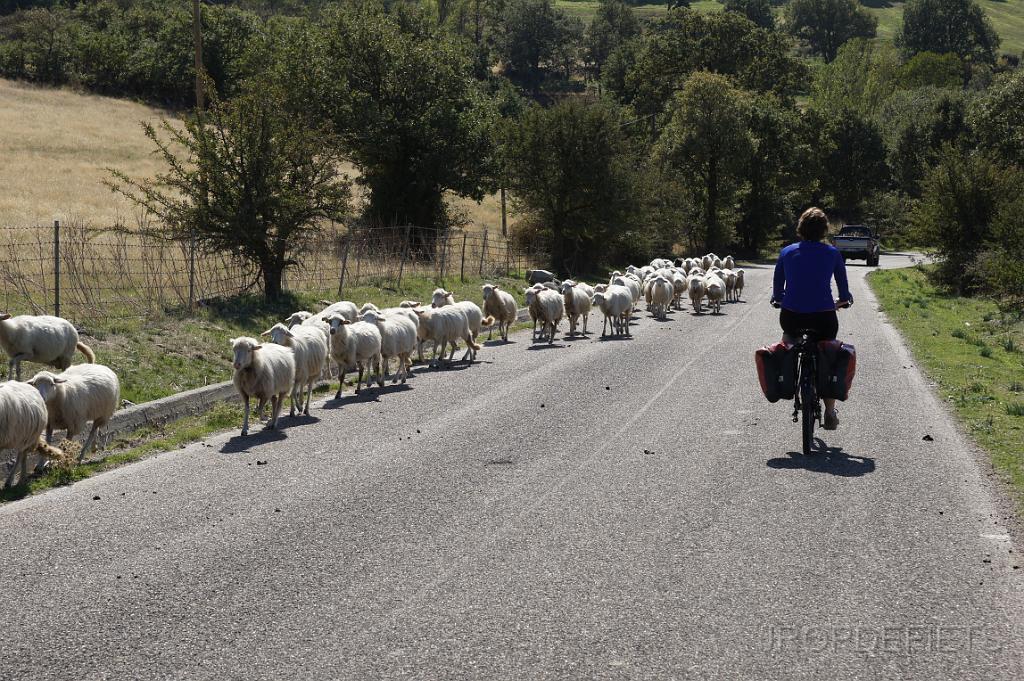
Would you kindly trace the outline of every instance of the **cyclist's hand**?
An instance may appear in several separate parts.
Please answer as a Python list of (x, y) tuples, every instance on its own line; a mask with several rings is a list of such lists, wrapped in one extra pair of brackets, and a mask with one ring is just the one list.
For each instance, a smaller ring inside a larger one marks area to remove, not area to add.
[(770, 301), (770, 305), (774, 308), (778, 309), (781, 308), (781, 304), (773, 298)]
[(836, 309), (843, 309), (852, 307), (853, 302), (852, 297), (850, 300), (844, 301), (836, 301)]

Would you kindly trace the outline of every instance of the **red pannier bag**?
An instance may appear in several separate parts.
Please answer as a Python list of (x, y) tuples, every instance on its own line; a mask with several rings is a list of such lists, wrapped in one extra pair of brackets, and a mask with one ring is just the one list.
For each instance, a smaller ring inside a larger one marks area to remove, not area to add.
[(848, 397), (856, 371), (856, 356), (854, 346), (837, 340), (819, 341), (817, 354), (818, 362), (817, 374), (818, 380), (817, 391), (819, 397), (837, 399), (844, 402)]
[(779, 342), (759, 349), (755, 352), (755, 362), (761, 388), (764, 395), (769, 402), (774, 403), (782, 399), (788, 400), (794, 398), (796, 386), (796, 370), (797, 358), (792, 345), (783, 342)]

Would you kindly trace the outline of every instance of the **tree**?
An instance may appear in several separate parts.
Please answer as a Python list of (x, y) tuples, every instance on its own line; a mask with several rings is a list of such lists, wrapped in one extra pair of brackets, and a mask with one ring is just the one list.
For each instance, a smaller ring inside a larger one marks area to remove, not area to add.
[(600, 80), (603, 68), (612, 53), (622, 44), (640, 35), (641, 27), (631, 8), (621, 0), (602, 0), (595, 15), (584, 36), (584, 57), (591, 75), (596, 80)]
[(350, 192), (348, 181), (336, 173), (341, 160), (328, 134), (285, 110), (280, 92), (270, 86), (255, 87), (230, 101), (221, 101), (211, 92), (210, 110), (201, 117), (186, 118), (181, 129), (164, 122), (159, 131), (147, 122), (143, 127), (169, 169), (154, 179), (136, 180), (115, 169), (110, 187), (162, 219), (163, 227), (154, 229), (154, 235), (189, 244), (193, 239), (200, 250), (237, 255), (249, 263), (263, 282), (265, 295), (272, 300), (281, 294), (283, 273), (297, 263), (304, 239), (316, 231), (321, 221), (341, 219), (348, 211)]
[(901, 73), (899, 54), (891, 45), (857, 38), (850, 40), (842, 45), (833, 61), (817, 70), (812, 90), (813, 107), (827, 114), (835, 114), (850, 108), (865, 117), (872, 117), (898, 86)]
[(863, 8), (856, 0), (792, 0), (785, 10), (785, 22), (787, 30), (794, 36), (807, 42), (812, 52), (823, 57), (826, 62), (831, 62), (836, 56), (840, 47), (847, 41), (856, 37), (875, 38), (878, 20)]
[(743, 15), (756, 25), (760, 27), (769, 29), (774, 28), (775, 23), (774, 16), (772, 13), (770, 0), (724, 0), (724, 7), (725, 11), (736, 12)]
[(904, 88), (913, 88), (930, 86), (942, 88), (959, 89), (964, 85), (965, 75), (965, 70), (963, 62), (956, 54), (950, 53), (940, 55), (933, 52), (920, 52), (907, 61), (902, 67), (900, 75), (900, 85)]
[(1020, 219), (1024, 206), (1024, 176), (1018, 171), (1006, 181), (1011, 189), (999, 207), (992, 224), (992, 240), (979, 256), (979, 264), (986, 289), (1000, 303), (1001, 307), (1018, 315), (1024, 312), (1024, 224)]
[(744, 94), (722, 75), (699, 71), (689, 77), (675, 100), (671, 118), (658, 141), (656, 154), (663, 164), (677, 173), (683, 182), (691, 187), (696, 203), (697, 222), (694, 226), (698, 242), (705, 248), (713, 251), (724, 250), (731, 244), (736, 201), (743, 182), (743, 172), (751, 151), (751, 140), (747, 131), (747, 102)]
[(973, 0), (908, 0), (903, 7), (903, 24), (896, 37), (896, 44), (908, 58), (921, 52), (954, 53), (964, 59), (987, 64), (995, 64), (1000, 39), (983, 9)]
[(833, 206), (844, 215), (857, 215), (862, 202), (872, 194), (884, 188), (888, 182), (888, 168), (886, 164), (886, 151), (879, 128), (874, 122), (848, 110), (827, 117), (823, 126), (821, 147), (824, 151), (824, 171), (822, 179), (822, 189), (829, 194)]
[(582, 23), (575, 17), (571, 17), (552, 4), (551, 0), (508, 0), (494, 33), (495, 53), (504, 67), (505, 76), (530, 92), (537, 92), (548, 73), (555, 67), (565, 69), (567, 63), (571, 64), (571, 54), (582, 39)]
[(506, 181), (515, 206), (545, 239), (550, 247), (552, 267), (562, 276), (596, 264), (612, 242), (620, 238), (623, 225), (629, 222), (634, 203), (632, 159), (616, 108), (604, 103), (588, 104), (571, 99), (546, 109), (536, 105), (530, 107), (508, 132), (504, 143), (506, 163)]
[(1002, 203), (1012, 193), (1007, 185), (1007, 173), (989, 155), (946, 146), (938, 162), (924, 181), (924, 190), (918, 209), (913, 216), (913, 225), (920, 241), (933, 247), (938, 258), (935, 276), (938, 282), (960, 293), (970, 293), (978, 290), (982, 284), (980, 270), (974, 266), (978, 257), (993, 240), (993, 221), (1000, 209)]
[(982, 146), (994, 152), (1007, 163), (1024, 168), (1024, 71), (1019, 70), (998, 77), (991, 87), (975, 99), (970, 114), (970, 120)]

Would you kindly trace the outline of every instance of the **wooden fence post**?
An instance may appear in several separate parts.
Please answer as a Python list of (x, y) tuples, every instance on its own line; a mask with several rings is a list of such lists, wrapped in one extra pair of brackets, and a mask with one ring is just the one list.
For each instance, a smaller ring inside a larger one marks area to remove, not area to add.
[(409, 251), (409, 244), (411, 229), (411, 224), (406, 226), (400, 268), (397, 281), (396, 289), (400, 290), (405, 264)]
[(460, 279), (465, 284), (465, 263), (467, 242), (468, 234), (464, 231), (463, 236), (462, 251), (461, 256)]
[(54, 230), (53, 256), (54, 260), (53, 264), (54, 280), (54, 315), (59, 317), (61, 313), (61, 280), (60, 257), (60, 221), (55, 218), (53, 226)]
[(488, 230), (485, 228), (484, 232), (480, 258), (479, 263), (479, 268), (478, 275), (481, 276), (483, 275), (483, 268), (484, 262), (486, 255), (488, 243)]
[(350, 233), (346, 236), (343, 252), (339, 279), (338, 294), (338, 298), (341, 299), (343, 290), (346, 272), (347, 261), (352, 238), (352, 234)]

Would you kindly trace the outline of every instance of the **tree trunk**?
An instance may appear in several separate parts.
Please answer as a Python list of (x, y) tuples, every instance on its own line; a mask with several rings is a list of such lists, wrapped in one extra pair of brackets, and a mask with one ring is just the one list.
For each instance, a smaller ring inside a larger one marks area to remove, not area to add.
[(279, 299), (283, 291), (282, 283), (284, 271), (284, 265), (282, 260), (271, 257), (264, 260), (261, 265), (264, 287), (264, 295), (267, 300), (275, 300)]

